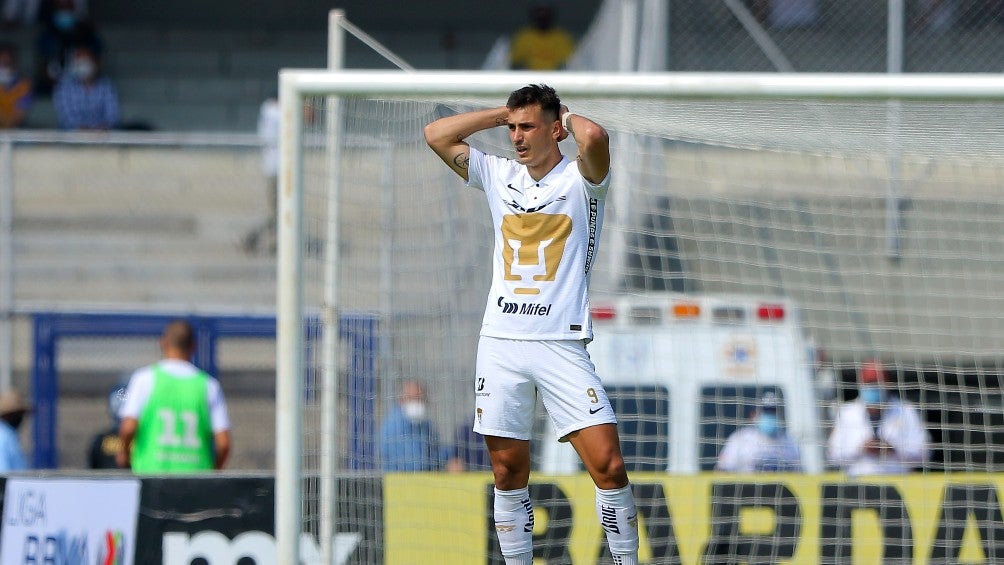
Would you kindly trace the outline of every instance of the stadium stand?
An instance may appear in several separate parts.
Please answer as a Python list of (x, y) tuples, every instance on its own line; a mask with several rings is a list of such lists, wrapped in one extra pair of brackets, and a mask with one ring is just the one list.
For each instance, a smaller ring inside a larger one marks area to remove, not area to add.
[[(350, 20), (417, 68), (478, 68), (498, 35), (516, 27), (525, 17), (524, 9), (484, 8), (477, 14), (460, 14), (444, 2), (429, 2), (413, 6), (395, 3), (392, 10), (373, 9), (372, 3), (348, 1), (335, 6), (314, 0), (299, 2), (295, 10), (288, 10), (279, 3), (261, 3), (252, 10), (241, 2), (213, 2), (211, 7), (195, 2), (172, 2), (143, 7), (131, 2), (112, 0), (93, 9), (105, 47), (104, 67), (119, 88), (123, 123), (146, 124), (159, 131), (253, 131), (260, 102), (276, 89), (276, 75), (282, 67), (321, 68), (327, 65), (327, 12), (333, 7), (343, 8)], [(346, 66), (358, 68), (392, 68), (387, 62), (358, 41), (346, 42)], [(28, 126), (35, 128), (53, 128), (56, 119), (47, 99), (37, 101)], [(33, 68), (34, 30), (14, 29), (12, 38), (21, 48), (25, 68)], [(562, 18), (582, 32), (599, 2), (586, 2)]]
[[(414, 5), (393, 3), (384, 9), (367, 2), (346, 0), (335, 6), (316, 0), (301, 1), (293, 11), (276, 2), (259, 2), (253, 7), (229, 0), (208, 7), (192, 0), (143, 6), (122, 0), (109, 0), (93, 8), (106, 48), (104, 64), (120, 91), (124, 123), (147, 124), (160, 131), (253, 131), (259, 102), (275, 89), (277, 72), (282, 67), (315, 68), (326, 67), (327, 13), (333, 7), (344, 9), (348, 19), (418, 69), (478, 69), (496, 41), (525, 22), (523, 6), (482, 6), (477, 13), (456, 10), (449, 3), (437, 0)], [(828, 9), (817, 29), (772, 30), (772, 36), (798, 72), (885, 72), (885, 5), (864, 0), (850, 0), (838, 9)], [(669, 69), (684, 71), (771, 71), (776, 70), (722, 2), (672, 2)], [(916, 35), (907, 30), (906, 72), (1000, 72), (1000, 64), (990, 55), (1004, 49), (1004, 34), (987, 33), (979, 28), (961, 26), (938, 36)], [(560, 10), (561, 23), (581, 38), (601, 2), (590, 0)], [(352, 68), (392, 68), (390, 63), (350, 36), (346, 43), (346, 66)], [(25, 68), (33, 68), (34, 30), (12, 30), (13, 40), (22, 47)], [(29, 126), (37, 128), (53, 127), (55, 114), (44, 99), (33, 110)]]

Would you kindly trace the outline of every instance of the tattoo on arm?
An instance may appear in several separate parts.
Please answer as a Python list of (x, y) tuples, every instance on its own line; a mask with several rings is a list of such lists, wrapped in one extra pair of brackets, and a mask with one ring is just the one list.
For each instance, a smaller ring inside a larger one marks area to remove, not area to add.
[(460, 169), (468, 169), (469, 163), (469, 156), (464, 153), (458, 153), (453, 160), (455, 166)]
[(508, 118), (504, 117), (497, 117), (495, 121), (497, 127), (498, 126), (503, 126), (508, 125)]

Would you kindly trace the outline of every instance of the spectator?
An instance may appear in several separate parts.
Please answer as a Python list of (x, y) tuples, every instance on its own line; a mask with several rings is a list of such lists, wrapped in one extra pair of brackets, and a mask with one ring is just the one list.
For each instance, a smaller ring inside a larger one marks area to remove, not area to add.
[(381, 427), (379, 453), (381, 468), (386, 471), (424, 471), (439, 470), (444, 467), (444, 455), (438, 435), (429, 419), (427, 399), (425, 388), (420, 382), (413, 380), (406, 380), (401, 386), (398, 402), (384, 420)]
[(884, 369), (876, 360), (863, 363), (859, 371), (859, 397), (840, 406), (828, 443), (828, 455), (831, 462), (853, 476), (871, 474), (892, 474), (905, 472), (925, 462), (928, 457), (929, 438), (918, 410), (912, 405), (889, 394), (885, 387), (887, 377)]
[(815, 355), (814, 375), (818, 400), (820, 409), (819, 413), (824, 432), (824, 436), (828, 436), (831, 429), (838, 403), (837, 397), (838, 387), (838, 379), (833, 363), (829, 358), (827, 352), (821, 346), (814, 349)]
[(244, 241), (244, 252), (252, 253), (258, 250), (264, 240), (267, 244), (268, 250), (274, 254), (276, 247), (277, 202), (278, 162), (279, 162), (278, 149), (280, 113), (277, 96), (269, 96), (260, 106), (257, 128), (258, 139), (261, 145), (261, 167), (266, 186), (266, 195), (268, 215), (264, 222), (246, 235)]
[(753, 5), (754, 12), (758, 20), (772, 29), (782, 29), (807, 28), (815, 26), (818, 22), (820, 14), (818, 0), (754, 0)]
[(743, 473), (762, 472), (798, 472), (802, 470), (800, 454), (797, 445), (785, 432), (780, 411), (779, 402), (775, 393), (767, 392), (762, 397), (757, 408), (751, 415), (751, 425), (744, 426), (732, 433), (727, 440), (719, 456), (716, 469), (722, 471)]
[(120, 382), (112, 387), (107, 397), (107, 405), (109, 416), (111, 420), (111, 426), (95, 435), (88, 451), (88, 469), (117, 469), (118, 465), (116, 460), (121, 444), (119, 433), (120, 419), (118, 415), (124, 401), (126, 389), (126, 382)]
[(107, 130), (115, 128), (119, 122), (119, 105), (117, 91), (109, 78), (101, 74), (95, 53), (88, 46), (78, 46), (72, 50), (69, 71), (62, 76), (57, 84), (53, 97), (59, 128), (66, 130)]
[(31, 411), (31, 407), (25, 404), (17, 390), (9, 389), (0, 395), (0, 473), (27, 469), (28, 465), (18, 437), (18, 430), (24, 419)]
[(33, 94), (32, 84), (30, 79), (21, 75), (18, 64), (16, 47), (12, 44), (0, 44), (0, 129), (19, 128), (24, 124), (32, 102)]
[[(4, 24), (10, 27), (20, 26), (29, 27), (40, 21), (45, 21), (46, 17), (52, 14), (52, 3), (45, 3), (41, 0), (5, 0), (2, 9), (2, 20)], [(79, 18), (86, 18), (88, 14), (87, 0), (72, 0), (73, 14)]]
[(136, 473), (177, 473), (207, 471), (224, 467), (231, 449), (230, 423), (222, 390), (217, 380), (193, 365), (189, 360), (195, 349), (195, 333), (193, 327), (183, 319), (167, 324), (160, 341), (164, 360), (138, 370), (130, 377), (120, 414), (121, 422), (119, 432), (121, 443), (116, 462), (120, 468), (131, 468)]
[(563, 68), (575, 49), (575, 41), (568, 31), (555, 25), (556, 13), (552, 7), (545, 5), (537, 5), (530, 9), (530, 24), (519, 29), (514, 35), (511, 42), (509, 62), (512, 69), (533, 70), (537, 71), (556, 70)]
[(491, 465), (485, 443), (484, 436), (474, 431), (469, 423), (465, 423), (458, 428), (455, 438), (455, 442), (446, 465), (446, 469), (453, 472), (472, 471), (484, 471), (491, 470)]
[(35, 83), (36, 93), (42, 95), (49, 95), (63, 74), (65, 67), (69, 65), (70, 55), (74, 47), (81, 46), (89, 48), (94, 57), (101, 53), (102, 45), (92, 21), (77, 14), (72, 0), (46, 0), (46, 10), (41, 24), (42, 28), (38, 38), (36, 60), (37, 67)]

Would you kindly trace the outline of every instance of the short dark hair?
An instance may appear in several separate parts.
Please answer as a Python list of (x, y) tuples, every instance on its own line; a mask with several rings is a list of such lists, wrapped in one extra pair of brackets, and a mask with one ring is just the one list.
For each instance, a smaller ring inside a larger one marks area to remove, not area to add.
[(195, 331), (192, 325), (186, 320), (178, 319), (170, 322), (166, 327), (163, 334), (163, 338), (170, 347), (183, 351), (192, 352), (195, 347)]
[(542, 84), (531, 84), (513, 91), (510, 95), (506, 105), (510, 110), (518, 109), (533, 105), (539, 105), (545, 113), (549, 114), (554, 120), (558, 119), (561, 106), (561, 102), (556, 92), (552, 87)]

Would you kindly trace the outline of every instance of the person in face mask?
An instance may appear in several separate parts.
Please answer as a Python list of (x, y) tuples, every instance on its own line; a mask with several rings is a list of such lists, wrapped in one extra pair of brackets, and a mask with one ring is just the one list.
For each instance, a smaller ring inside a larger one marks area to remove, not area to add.
[(17, 128), (23, 126), (32, 102), (33, 93), (31, 80), (20, 75), (17, 63), (17, 51), (13, 44), (0, 44), (0, 129)]
[(28, 469), (27, 461), (19, 441), (18, 429), (23, 422), (25, 417), (31, 412), (31, 408), (24, 402), (16, 389), (10, 389), (0, 394), (0, 473)]
[(378, 454), (380, 467), (386, 471), (428, 471), (439, 470), (444, 467), (446, 455), (441, 445), (438, 434), (429, 416), (428, 401), (424, 385), (417, 380), (406, 380), (401, 385), (397, 403), (388, 413), (381, 426)]
[(769, 391), (764, 393), (751, 417), (750, 424), (740, 428), (730, 435), (720, 453), (715, 468), (719, 471), (743, 473), (760, 472), (800, 472), (802, 468), (800, 452), (796, 444), (785, 431), (781, 417), (781, 403), (774, 391)]
[(95, 55), (102, 51), (102, 44), (93, 21), (86, 16), (86, 10), (80, 10), (73, 0), (46, 0), (43, 8), (40, 30), (37, 42), (35, 87), (37, 94), (47, 96), (52, 93), (55, 86), (69, 66), (73, 49), (78, 46), (87, 46)]
[(828, 444), (828, 456), (831, 463), (853, 476), (869, 474), (894, 474), (907, 472), (923, 464), (929, 457), (929, 436), (919, 411), (916, 407), (890, 394), (887, 387), (887, 373), (878, 361), (868, 361), (862, 365), (858, 373), (859, 394), (857, 398), (842, 405), (838, 410)]
[[(0, 9), (0, 19), (3, 25), (11, 27), (21, 26), (29, 28), (40, 21), (44, 22), (50, 17), (55, 3), (50, 0), (4, 0)], [(88, 0), (65, 0), (62, 5), (69, 8), (72, 13), (79, 17), (86, 17), (88, 12)]]
[(59, 127), (65, 130), (107, 130), (115, 128), (119, 123), (119, 104), (117, 90), (109, 78), (99, 72), (99, 67), (95, 52), (87, 46), (77, 46), (71, 52), (68, 70), (60, 79), (53, 94), (53, 99)]

